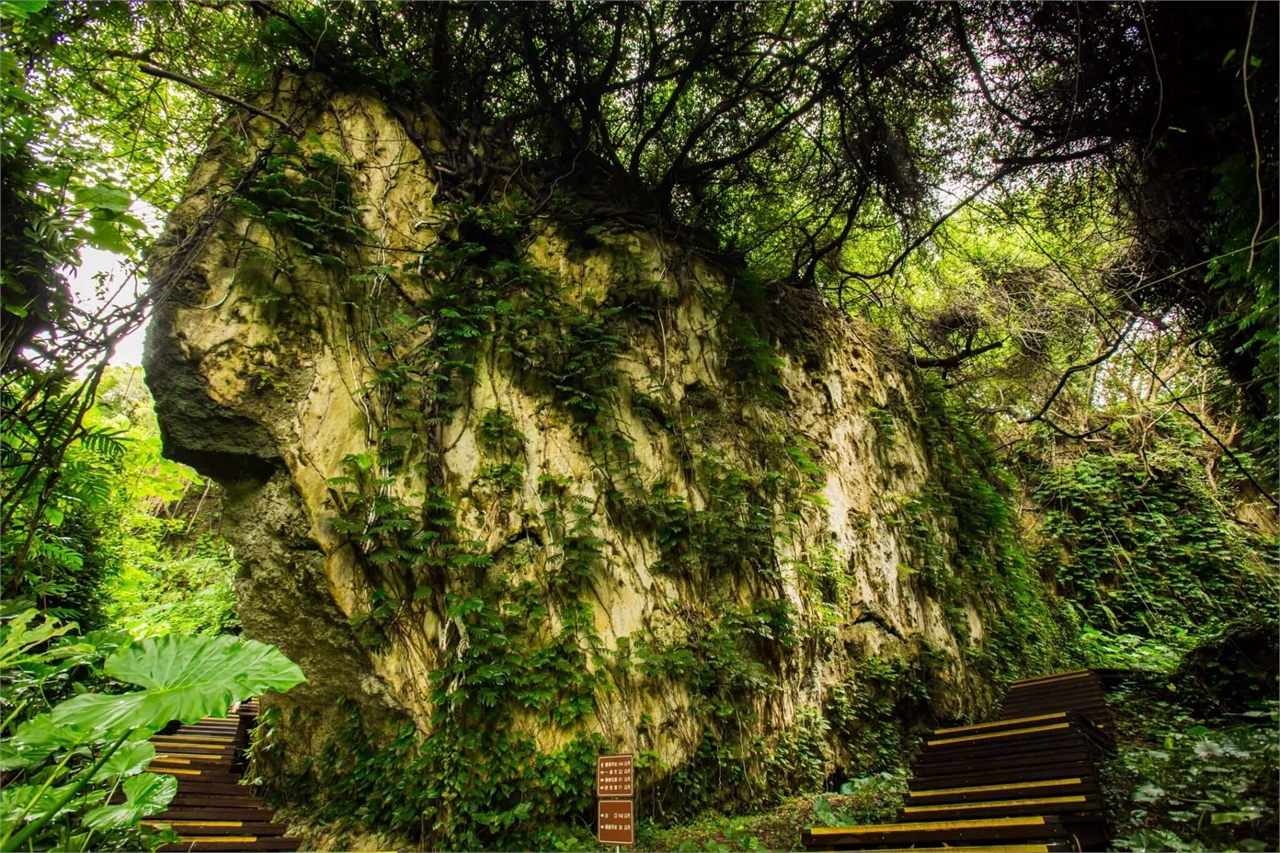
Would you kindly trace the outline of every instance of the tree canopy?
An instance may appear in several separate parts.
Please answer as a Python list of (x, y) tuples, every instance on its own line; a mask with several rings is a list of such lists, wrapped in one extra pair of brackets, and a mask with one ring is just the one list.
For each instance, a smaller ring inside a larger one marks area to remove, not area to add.
[[(848, 309), (899, 324), (916, 364), (950, 372), (1038, 372), (1020, 416), (1034, 415), (1068, 370), (1104, 352), (1131, 353), (1136, 329), (1174, 334), (1226, 371), (1218, 406), (1245, 418), (1247, 439), (1262, 453), (1275, 444), (1276, 157), (1275, 8), (1272, 4), (1205, 4), (573, 3), (569, 4), (225, 2), (130, 5), (29, 1), (5, 4), (5, 368), (40, 359), (41, 351), (100, 350), (146, 316), (147, 299), (106, 317), (81, 317), (61, 278), (82, 244), (103, 247), (141, 262), (154, 232), (139, 218), (140, 202), (161, 213), (174, 205), (184, 174), (219, 115), (252, 102), (267, 112), (281, 72), (322, 73), (342, 87), (375, 89), (420, 137), (429, 122), (451, 142), (440, 149), (421, 145), (441, 179), (443, 198), (479, 200), (517, 190), (542, 205), (553, 190), (571, 189), (594, 202), (592, 215), (662, 229), (782, 286), (818, 289)], [(1086, 318), (1091, 334), (1055, 336), (1032, 320), (1064, 312)], [(1000, 332), (1012, 309), (1033, 332), (1008, 343)], [(974, 228), (1001, 234), (996, 252), (974, 244)]]

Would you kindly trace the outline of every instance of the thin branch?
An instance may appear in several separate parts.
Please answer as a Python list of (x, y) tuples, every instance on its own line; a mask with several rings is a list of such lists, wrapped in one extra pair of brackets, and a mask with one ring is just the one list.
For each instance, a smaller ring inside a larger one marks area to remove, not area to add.
[(1258, 237), (1262, 230), (1265, 218), (1265, 210), (1261, 172), (1261, 156), (1255, 116), (1252, 106), (1248, 87), (1250, 50), (1257, 8), (1257, 0), (1254, 1), (1252, 8), (1248, 34), (1242, 64), (1242, 80), (1245, 102), (1250, 121), (1251, 134), (1255, 153), (1255, 179), (1258, 191), (1258, 221), (1252, 238), (1247, 273), (1251, 274), (1257, 251), (1251, 247), (1256, 246)]
[(268, 119), (280, 125), (292, 135), (296, 137), (298, 133), (285, 119), (232, 96), (217, 91), (189, 77), (146, 63), (139, 65), (139, 70), (148, 75), (182, 84), (208, 96), (243, 109), (254, 114)]
[(1057, 385), (1037, 413), (1027, 418), (1017, 421), (1024, 424), (1043, 419), (1058, 396), (1065, 387), (1073, 374), (1095, 367), (1110, 358), (1118, 350), (1132, 326), (1135, 317), (1131, 314), (1129, 319), (1122, 328), (1114, 343), (1095, 358), (1083, 363), (1071, 366), (1062, 374)]
[[(1274, 505), (1280, 508), (1280, 501), (1257, 480), (1243, 462), (1198, 415), (1186, 407), (1182, 402), (1178, 401), (1176, 405), (1179, 410), (1190, 418), (1223, 452), (1257, 491)], [(1018, 222), (1019, 229), (1035, 244), (1038, 249), (1097, 313), (1104, 324), (1112, 329), (1113, 334), (1118, 331), (1092, 297), (1080, 284), (1065, 266), (1044, 246), (1033, 232)], [(1138, 350), (1122, 336), (1117, 335), (1141, 367), (1154, 375), (1164, 390), (1172, 396), (1177, 396), (1164, 380), (1146, 361)]]
[(915, 366), (919, 368), (940, 368), (944, 370), (949, 370), (958, 366), (966, 360), (1002, 347), (1007, 338), (974, 349), (971, 345), (961, 352), (944, 358), (919, 358), (908, 354), (908, 360)]

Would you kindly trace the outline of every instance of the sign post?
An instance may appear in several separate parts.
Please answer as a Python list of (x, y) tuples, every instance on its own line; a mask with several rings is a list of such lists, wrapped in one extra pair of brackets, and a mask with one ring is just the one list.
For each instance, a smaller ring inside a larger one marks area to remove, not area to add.
[(597, 763), (596, 792), (598, 800), (597, 817), (597, 838), (600, 844), (634, 845), (634, 778), (633, 755), (598, 756)]

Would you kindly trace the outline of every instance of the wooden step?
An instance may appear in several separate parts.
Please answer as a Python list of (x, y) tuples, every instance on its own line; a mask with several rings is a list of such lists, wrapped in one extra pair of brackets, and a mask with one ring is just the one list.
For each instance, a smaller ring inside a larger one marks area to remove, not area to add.
[(229, 836), (217, 837), (195, 836), (180, 836), (180, 843), (162, 846), (159, 850), (171, 853), (200, 853), (200, 851), (297, 851), (301, 842), (295, 839), (284, 837)]
[(1024, 739), (1038, 734), (1042, 735), (1052, 732), (1064, 733), (1076, 730), (1078, 727), (1065, 720), (1060, 721), (1046, 722), (1030, 726), (1022, 726), (994, 731), (970, 732), (930, 738), (923, 744), (927, 748), (933, 748), (965, 744), (985, 744), (1006, 739)]
[(208, 749), (235, 749), (235, 738), (222, 738), (193, 735), (175, 735), (154, 736), (151, 741), (157, 745), (186, 746)]
[(167, 763), (177, 764), (177, 758), (200, 765), (208, 764), (214, 766), (222, 765), (228, 767), (232, 765), (236, 756), (232, 753), (205, 752), (205, 753), (170, 750), (157, 746), (156, 755), (156, 761), (162, 757), (175, 760)]
[(816, 849), (827, 846), (837, 849), (889, 844), (908, 846), (930, 843), (1025, 841), (1071, 841), (1073, 827), (1057, 816), (1034, 815), (1017, 817), (915, 822), (854, 827), (816, 827), (801, 834), (806, 847)]
[(1067, 712), (1060, 711), (1044, 714), (1018, 718), (1005, 719), (956, 727), (937, 729), (931, 733), (930, 737), (951, 736), (973, 732), (995, 731), (1007, 728), (1015, 728), (1067, 720)]
[(982, 802), (1006, 799), (1024, 793), (1030, 796), (1057, 796), (1081, 794), (1088, 795), (1097, 795), (1099, 791), (1098, 783), (1092, 778), (1072, 777), (994, 784), (963, 786), (918, 791), (913, 789), (907, 795), (908, 806), (956, 803)]
[(160, 822), (202, 820), (218, 815), (212, 819), (221, 819), (254, 823), (261, 822), (271, 822), (274, 817), (274, 811), (267, 809), (246, 807), (242, 808), (233, 808), (219, 805), (219, 806), (200, 808), (173, 808), (151, 816), (149, 820)]
[(170, 802), (170, 809), (209, 808), (216, 808), (225, 810), (242, 809), (262, 809), (261, 801), (251, 793), (252, 789), (247, 787), (242, 787), (243, 793), (232, 795), (226, 795), (202, 793), (185, 793), (180, 790)]
[(952, 773), (917, 773), (907, 782), (911, 791), (984, 785), (996, 785), (1004, 783), (1073, 777), (1094, 778), (1094, 764), (1091, 757), (1077, 759), (1058, 761), (1046, 760), (1041, 763), (982, 767), (977, 772), (963, 771)]
[(932, 775), (954, 775), (964, 773), (991, 773), (1040, 764), (1059, 764), (1094, 761), (1099, 751), (1082, 740), (1075, 743), (1056, 745), (1038, 753), (1017, 753), (1002, 755), (997, 759), (977, 753), (954, 755), (921, 756), (913, 766), (913, 770), (917, 776)]
[(230, 834), (243, 835), (251, 835), (258, 838), (284, 836), (287, 827), (267, 821), (253, 822), (214, 818), (189, 819), (185, 820), (150, 818), (140, 823), (150, 826), (168, 825), (181, 836), (225, 836)]
[(1029, 815), (1070, 814), (1101, 811), (1102, 805), (1099, 797), (1079, 794), (1052, 796), (1031, 796), (1023, 798), (977, 802), (909, 806), (899, 809), (900, 820), (918, 821)]
[(1010, 688), (1020, 687), (1076, 677), (1087, 676), (1095, 671), (1087, 669), (1080, 669), (1018, 679), (1010, 682)]
[(915, 847), (906, 848), (896, 847), (889, 848), (881, 847), (874, 848), (874, 853), (1066, 853), (1077, 850), (1073, 845), (1059, 842), (1053, 843), (1029, 844), (1007, 844), (975, 846)]
[(932, 766), (941, 763), (952, 763), (975, 759), (985, 760), (997, 765), (1009, 759), (1035, 754), (1046, 755), (1066, 750), (1079, 749), (1096, 756), (1104, 751), (1101, 744), (1092, 741), (1082, 733), (1076, 732), (1060, 736), (1040, 738), (1030, 741), (972, 745), (947, 749), (927, 749), (919, 754), (916, 761), (916, 767)]
[(1027, 716), (1058, 711), (1074, 711), (1085, 717), (1095, 716), (1101, 713), (1109, 713), (1105, 701), (1095, 696), (1057, 696), (1035, 697), (1007, 703), (1002, 706), (1002, 715), (1007, 718)]
[(1009, 683), (1010, 691), (1044, 687), (1044, 686), (1076, 681), (1088, 681), (1101, 682), (1092, 670), (1076, 670), (1017, 680)]

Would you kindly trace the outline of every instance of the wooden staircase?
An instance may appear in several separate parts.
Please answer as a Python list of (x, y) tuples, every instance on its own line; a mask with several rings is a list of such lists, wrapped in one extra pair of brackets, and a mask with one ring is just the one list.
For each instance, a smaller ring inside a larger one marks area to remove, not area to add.
[(1003, 720), (936, 730), (929, 735), (914, 763), (906, 805), (899, 811), (897, 823), (854, 827), (816, 827), (802, 834), (807, 849), (898, 851), (1022, 853), (1103, 849), (1109, 837), (1094, 763), (1101, 753), (1114, 751), (1101, 679), (1096, 671), (1083, 670), (1014, 681), (1003, 704)]
[(238, 711), (225, 718), (207, 718), (152, 737), (156, 754), (147, 771), (174, 775), (178, 781), (178, 791), (167, 810), (142, 821), (145, 826), (169, 825), (179, 836), (182, 842), (161, 847), (161, 851), (297, 851), (300, 842), (286, 836), (287, 827), (274, 822), (274, 812), (263, 807), (250, 788), (240, 785), (243, 769), (243, 753), (248, 744), (248, 735), (257, 718), (257, 703), (252, 701), (241, 705)]

